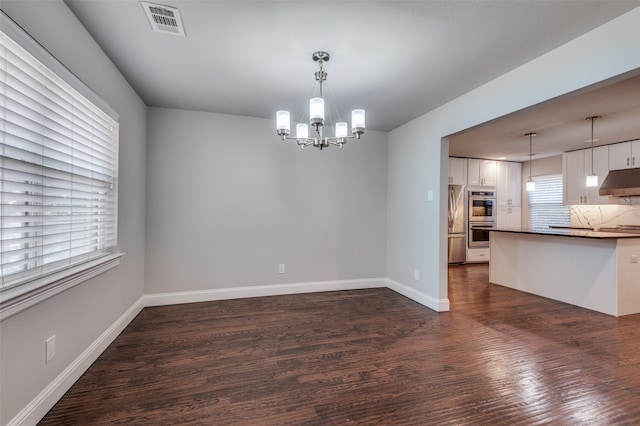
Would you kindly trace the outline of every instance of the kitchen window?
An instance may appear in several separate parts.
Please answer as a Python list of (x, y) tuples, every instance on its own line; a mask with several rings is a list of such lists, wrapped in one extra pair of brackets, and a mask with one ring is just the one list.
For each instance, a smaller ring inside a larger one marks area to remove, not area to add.
[(5, 15), (0, 14), (0, 133), (3, 141), (0, 150), (0, 206), (1, 210), (0, 249), (0, 318), (4, 318), (46, 297), (76, 284), (117, 264), (117, 168), (119, 127), (116, 113)]
[(563, 183), (562, 174), (549, 174), (549, 175), (534, 176), (535, 186), (535, 191), (528, 192), (529, 202), (529, 227), (533, 229), (548, 229), (549, 226), (570, 226), (570, 207), (563, 205)]

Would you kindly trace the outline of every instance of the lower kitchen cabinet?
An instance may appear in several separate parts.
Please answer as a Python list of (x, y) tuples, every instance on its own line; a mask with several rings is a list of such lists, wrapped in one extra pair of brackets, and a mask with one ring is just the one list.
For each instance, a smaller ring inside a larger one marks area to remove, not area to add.
[(487, 248), (467, 248), (467, 262), (489, 262), (490, 258), (490, 250), (487, 246)]

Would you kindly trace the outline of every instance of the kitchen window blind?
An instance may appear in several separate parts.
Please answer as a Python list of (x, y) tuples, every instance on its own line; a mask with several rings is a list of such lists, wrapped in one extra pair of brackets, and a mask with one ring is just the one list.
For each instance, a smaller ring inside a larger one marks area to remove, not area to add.
[[(24, 48), (25, 36), (8, 23), (5, 14), (0, 35), (0, 132), (2, 139), (0, 154), (0, 193), (1, 225), (0, 288), (3, 301), (51, 283), (42, 277), (57, 275), (62, 271), (78, 274), (78, 266), (117, 252), (117, 158), (119, 126), (116, 113), (104, 111), (73, 87), (83, 87), (82, 83), (31, 38), (29, 50), (41, 53), (38, 59)], [(42, 62), (55, 63), (58, 70), (63, 69), (64, 79)], [(21, 42), (16, 42), (14, 33)]]
[(535, 186), (535, 191), (528, 192), (529, 202), (529, 227), (535, 229), (548, 229), (549, 226), (570, 226), (570, 210), (568, 206), (563, 205), (563, 185), (562, 174), (549, 174), (549, 175), (534, 176)]

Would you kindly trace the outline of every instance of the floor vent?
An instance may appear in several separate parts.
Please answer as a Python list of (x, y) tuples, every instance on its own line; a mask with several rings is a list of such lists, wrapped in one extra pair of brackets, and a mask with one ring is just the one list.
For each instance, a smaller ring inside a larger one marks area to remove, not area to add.
[(154, 31), (163, 33), (167, 33), (185, 37), (185, 32), (179, 10), (173, 7), (154, 4), (146, 2), (141, 2), (144, 10)]

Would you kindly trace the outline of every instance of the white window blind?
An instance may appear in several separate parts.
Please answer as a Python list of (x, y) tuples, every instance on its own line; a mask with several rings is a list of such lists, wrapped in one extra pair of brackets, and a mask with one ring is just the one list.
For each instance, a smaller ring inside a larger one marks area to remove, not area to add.
[(84, 96), (67, 82), (71, 73), (67, 71), (64, 79), (31, 54), (6, 33), (4, 24), (0, 37), (0, 129), (2, 140), (0, 155), (0, 192), (1, 224), (0, 291), (12, 290), (22, 285), (116, 252), (117, 242), (117, 194), (118, 122)]
[(528, 192), (529, 202), (529, 227), (534, 229), (547, 228), (550, 226), (570, 226), (570, 211), (569, 206), (563, 205), (563, 185), (562, 174), (551, 174), (549, 175), (542, 175), (534, 177), (535, 185), (535, 191)]

